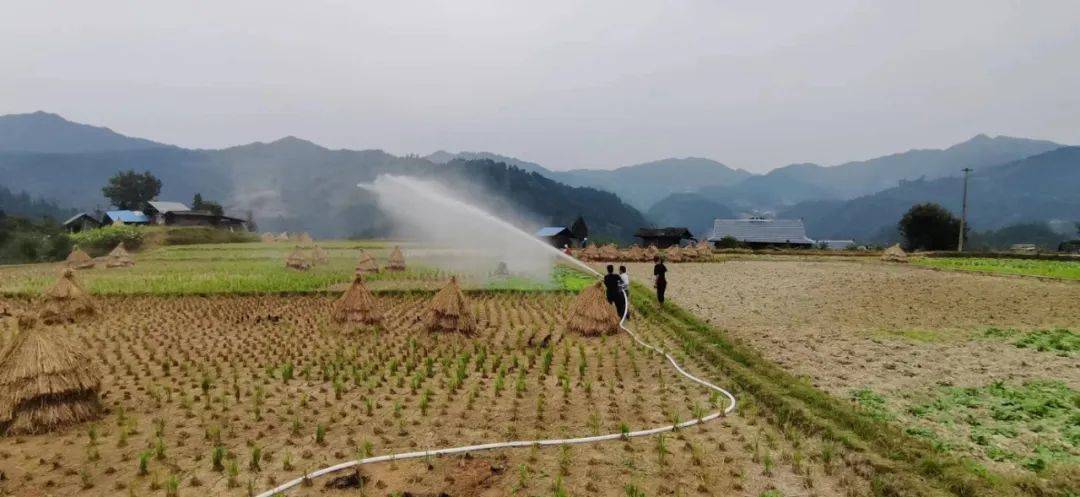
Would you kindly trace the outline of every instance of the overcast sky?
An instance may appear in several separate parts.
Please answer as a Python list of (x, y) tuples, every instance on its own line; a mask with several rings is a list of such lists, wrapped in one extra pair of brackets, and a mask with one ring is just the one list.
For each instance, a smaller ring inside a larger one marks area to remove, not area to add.
[(666, 157), (703, 156), (756, 172), (795, 162), (837, 163), (916, 148), (939, 148), (985, 133), (1049, 139), (1070, 144), (1080, 143), (1080, 1), (823, 1), (758, 2), (688, 1), (407, 1), (84, 1), (0, 0), (0, 114), (45, 110), (124, 133), (188, 147), (215, 148), (294, 135), (331, 147), (426, 154), (438, 149), (491, 151), (534, 161), (555, 169), (616, 167)]

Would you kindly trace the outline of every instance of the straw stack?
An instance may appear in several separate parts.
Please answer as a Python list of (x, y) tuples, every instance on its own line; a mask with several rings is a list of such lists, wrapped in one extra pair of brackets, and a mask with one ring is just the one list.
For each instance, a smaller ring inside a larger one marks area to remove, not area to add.
[(297, 246), (291, 254), (287, 257), (285, 262), (287, 268), (303, 271), (309, 270), (312, 266), (312, 263), (301, 247)]
[(124, 249), (122, 241), (106, 256), (106, 268), (125, 267), (129, 267), (134, 266), (134, 261), (128, 252)]
[(287, 232), (281, 232), (281, 233), (277, 235), (276, 239), (280, 242), (286, 242), (290, 240), (289, 236)]
[(597, 261), (600, 257), (600, 252), (596, 245), (589, 245), (583, 249), (581, 253), (581, 259), (588, 261)]
[(619, 318), (613, 305), (607, 301), (605, 292), (600, 282), (583, 289), (572, 304), (569, 316), (565, 324), (566, 330), (585, 336), (597, 336), (618, 333)]
[(615, 261), (619, 259), (620, 253), (616, 245), (612, 244), (608, 244), (603, 246), (600, 250), (600, 256), (601, 260), (606, 261)]
[(707, 240), (703, 239), (704, 240), (699, 241), (695, 249), (699, 257), (707, 257), (712, 255), (712, 248)]
[(665, 250), (664, 257), (667, 261), (674, 262), (682, 262), (685, 258), (682, 249), (676, 245), (669, 248)]
[(100, 417), (102, 410), (98, 394), (100, 387), (100, 373), (83, 351), (81, 346), (65, 332), (40, 328), (28, 314), (19, 318), (18, 331), (0, 355), (0, 433), (11, 435), (43, 433)]
[(329, 263), (329, 258), (327, 252), (318, 245), (316, 244), (312, 251), (314, 263), (319, 264), (325, 264)]
[(379, 272), (379, 268), (373, 257), (365, 251), (361, 250), (360, 258), (356, 268), (356, 274), (359, 275), (367, 273), (375, 273)]
[(314, 243), (313, 238), (306, 231), (300, 235), (298, 240), (300, 244), (305, 245), (310, 245)]
[(94, 261), (87, 253), (83, 251), (77, 246), (75, 246), (66, 259), (67, 266), (74, 269), (89, 269), (94, 267)]
[(266, 243), (273, 243), (277, 240), (275, 236), (271, 233), (266, 232), (268, 233), (261, 233), (260, 238), (261, 242)]
[(403, 271), (406, 269), (404, 256), (399, 246), (395, 246), (389, 257), (388, 261), (387, 270), (392, 271)]
[(73, 322), (77, 319), (94, 315), (96, 311), (90, 297), (74, 279), (74, 272), (70, 269), (65, 269), (60, 279), (49, 289), (44, 294), (44, 309), (40, 312), (41, 320), (46, 324), (56, 324)]
[(632, 245), (626, 252), (626, 258), (631, 261), (641, 261), (645, 259), (645, 251), (641, 247), (637, 245)]
[(434, 297), (430, 303), (425, 320), (425, 328), (431, 332), (455, 332), (469, 335), (477, 331), (474, 319), (468, 305), (455, 277), (451, 277), (449, 281)]
[(342, 323), (353, 323), (368, 326), (375, 326), (381, 324), (382, 316), (374, 297), (364, 284), (362, 276), (356, 275), (349, 289), (333, 304), (332, 317), (335, 322)]
[(645, 250), (647, 260), (652, 260), (656, 257), (660, 255), (659, 249), (654, 245), (649, 245)]
[(884, 251), (881, 257), (881, 261), (904, 263), (908, 262), (908, 257), (906, 252), (897, 243)]

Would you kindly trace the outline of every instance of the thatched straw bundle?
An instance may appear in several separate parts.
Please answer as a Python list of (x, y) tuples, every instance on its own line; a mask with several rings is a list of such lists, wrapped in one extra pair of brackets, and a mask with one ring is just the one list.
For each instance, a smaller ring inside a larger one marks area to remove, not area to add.
[(276, 236), (277, 240), (281, 242), (286, 242), (290, 240), (289, 236), (287, 232), (282, 232)]
[(74, 272), (70, 269), (65, 269), (60, 279), (49, 289), (44, 294), (44, 308), (40, 314), (42, 321), (48, 324), (55, 324), (69, 322), (74, 322), (77, 318), (92, 316), (96, 311), (90, 297), (74, 279)]
[(287, 257), (285, 262), (287, 268), (296, 269), (296, 270), (305, 271), (311, 268), (312, 264), (309, 258), (301, 247), (297, 246), (291, 254)]
[(582, 290), (572, 304), (570, 314), (565, 324), (565, 330), (587, 336), (595, 336), (613, 334), (618, 332), (619, 317), (613, 305), (607, 301), (601, 282), (587, 287)]
[(404, 256), (399, 246), (395, 246), (393, 250), (389, 256), (387, 268), (390, 271), (403, 271), (406, 269)]
[(881, 261), (904, 263), (908, 262), (908, 257), (906, 252), (897, 243), (884, 251), (881, 257)]
[(298, 240), (300, 244), (305, 245), (310, 245), (314, 243), (313, 238), (306, 232), (300, 234)]
[(470, 335), (476, 331), (476, 325), (468, 304), (461, 290), (455, 277), (451, 277), (448, 283), (434, 296), (429, 305), (427, 314), (425, 318), (425, 326), (428, 331), (435, 332), (456, 332)]
[(712, 255), (712, 248), (710, 244), (707, 240), (703, 239), (697, 243), (695, 249), (699, 257), (706, 257)]
[(682, 250), (678, 245), (667, 248), (665, 251), (665, 260), (672, 262), (682, 262), (685, 258)]
[(357, 274), (349, 288), (334, 304), (332, 312), (333, 320), (340, 323), (354, 323), (369, 326), (374, 326), (382, 323), (382, 314), (373, 295), (363, 283), (363, 277)]
[(588, 245), (581, 251), (580, 258), (587, 261), (594, 261), (600, 259), (600, 252), (596, 245)]
[(77, 246), (75, 246), (66, 259), (67, 266), (74, 269), (88, 269), (94, 267), (94, 261), (87, 253), (83, 251)]
[(659, 249), (654, 245), (650, 245), (645, 249), (646, 259), (649, 260), (653, 260), (655, 257), (660, 255)]
[(99, 417), (102, 411), (98, 395), (100, 387), (100, 373), (83, 351), (82, 347), (67, 334), (59, 330), (47, 330), (38, 327), (28, 315), (19, 318), (18, 331), (0, 355), (0, 432), (9, 435), (42, 433)]
[(312, 254), (315, 264), (325, 264), (329, 263), (329, 258), (327, 252), (318, 245), (316, 244), (312, 250)]
[(366, 273), (377, 273), (379, 270), (377, 263), (371, 255), (365, 251), (361, 250), (360, 258), (356, 268), (356, 274), (359, 275)]
[(617, 246), (613, 244), (607, 244), (602, 247), (599, 251), (601, 260), (608, 261), (615, 261), (619, 259), (620, 253)]
[(106, 256), (106, 268), (123, 267), (127, 267), (134, 266), (134, 262), (129, 253), (124, 249), (122, 241)]
[(636, 245), (632, 245), (626, 252), (625, 256), (627, 260), (632, 261), (641, 261), (645, 259), (645, 252), (640, 246)]
[(261, 242), (266, 243), (273, 243), (277, 240), (275, 236), (271, 233), (266, 232), (268, 233), (261, 233), (260, 238)]

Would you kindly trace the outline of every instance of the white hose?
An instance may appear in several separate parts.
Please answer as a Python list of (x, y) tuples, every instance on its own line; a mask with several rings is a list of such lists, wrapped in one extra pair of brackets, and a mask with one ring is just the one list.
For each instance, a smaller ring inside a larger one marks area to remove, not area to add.
[(573, 445), (647, 436), (673, 431), (707, 422), (732, 412), (736, 406), (736, 399), (730, 392), (685, 371), (671, 355), (658, 348), (646, 343), (625, 325), (630, 304), (626, 290), (622, 290), (625, 303), (619, 327), (626, 332), (640, 345), (664, 356), (681, 375), (694, 382), (728, 397), (729, 405), (721, 411), (714, 412), (703, 417), (675, 424), (637, 431), (566, 439), (555, 439), (500, 442), (375, 456), (357, 460), (348, 461), (314, 471), (296, 479), (284, 483), (272, 489), (259, 494), (255, 497), (272, 497), (286, 491), (303, 483), (305, 479), (310, 480), (329, 474), (362, 465), (391, 461), (405, 460), (506, 448), (519, 448), (535, 446)]

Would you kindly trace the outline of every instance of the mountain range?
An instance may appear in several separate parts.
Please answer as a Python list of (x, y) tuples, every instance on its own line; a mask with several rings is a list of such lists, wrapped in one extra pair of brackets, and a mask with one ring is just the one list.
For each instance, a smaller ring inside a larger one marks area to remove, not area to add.
[[(217, 150), (193, 150), (122, 135), (106, 128), (70, 122), (55, 114), (37, 113), (0, 116), (0, 185), (80, 209), (106, 208), (99, 186), (120, 169), (148, 170), (163, 180), (162, 198), (185, 200), (196, 192), (220, 201), (232, 212), (252, 210), (263, 229), (286, 230), (306, 229), (322, 236), (340, 236), (380, 229), (380, 217), (367, 193), (353, 186), (384, 173), (428, 176), (464, 187), (469, 180), (495, 190), (486, 200), (493, 206), (526, 210), (533, 224), (567, 224), (580, 213), (599, 229), (595, 233), (627, 240), (638, 225), (685, 226), (697, 235), (707, 231), (713, 218), (760, 214), (805, 218), (810, 237), (873, 240), (888, 237), (898, 217), (915, 201), (937, 201), (955, 211), (959, 200), (959, 173), (963, 167), (973, 167), (971, 225), (978, 229), (996, 228), (1009, 223), (1078, 217), (1068, 193), (1080, 191), (1074, 148), (1047, 141), (981, 135), (947, 148), (914, 150), (835, 166), (792, 164), (758, 175), (705, 158), (672, 158), (609, 170), (553, 170), (536, 163), (487, 152), (436, 152), (426, 156), (398, 156), (378, 150), (332, 150), (293, 136)], [(980, 203), (991, 198), (1008, 208)]]

